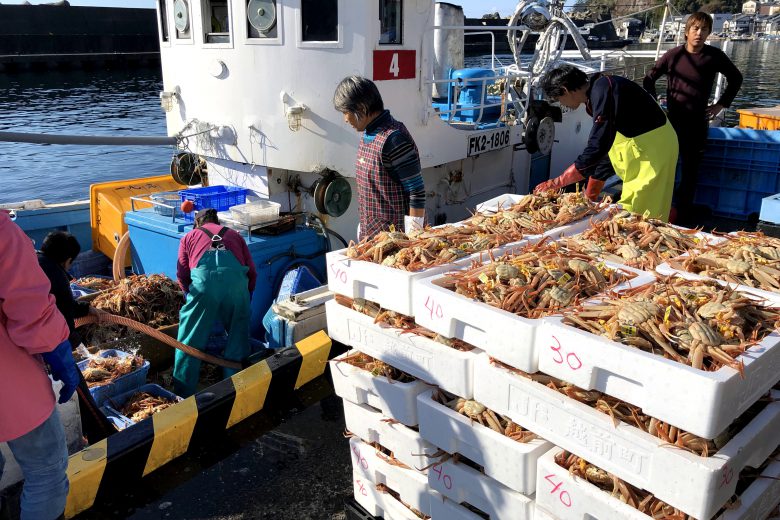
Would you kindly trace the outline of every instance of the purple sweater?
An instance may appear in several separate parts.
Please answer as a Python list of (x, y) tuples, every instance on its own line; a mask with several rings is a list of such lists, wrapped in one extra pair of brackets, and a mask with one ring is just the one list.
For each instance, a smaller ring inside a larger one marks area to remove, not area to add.
[(725, 107), (730, 106), (741, 86), (743, 78), (741, 73), (726, 55), (718, 48), (706, 44), (699, 53), (689, 53), (683, 45), (667, 51), (655, 64), (643, 81), (644, 88), (656, 98), (655, 83), (662, 75), (668, 75), (667, 102), (670, 118), (676, 119), (688, 117), (703, 118), (717, 73), (723, 73), (728, 85), (717, 102)]
[[(211, 246), (211, 239), (202, 230), (194, 229), (184, 236), (180, 242), (177, 265), (177, 278), (180, 285), (185, 292), (189, 292), (189, 287), (191, 283), (191, 269), (195, 268), (203, 255)], [(223, 243), (228, 251), (232, 252), (240, 264), (248, 267), (248, 288), (250, 292), (254, 291), (257, 275), (255, 266), (246, 243), (239, 233), (228, 228), (223, 237)], [(211, 223), (207, 223), (203, 226), (216, 235), (223, 226)]]

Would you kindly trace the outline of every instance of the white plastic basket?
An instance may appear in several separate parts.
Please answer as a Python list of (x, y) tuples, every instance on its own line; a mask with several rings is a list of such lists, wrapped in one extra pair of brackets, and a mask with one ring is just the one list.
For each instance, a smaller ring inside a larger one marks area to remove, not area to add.
[(249, 226), (278, 220), (281, 204), (268, 200), (257, 200), (259, 201), (250, 202), (233, 206), (229, 209), (233, 219), (242, 224)]

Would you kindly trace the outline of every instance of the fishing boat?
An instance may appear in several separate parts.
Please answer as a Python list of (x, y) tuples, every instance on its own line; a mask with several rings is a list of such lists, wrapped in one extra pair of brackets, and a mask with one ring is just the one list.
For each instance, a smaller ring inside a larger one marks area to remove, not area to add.
[[(175, 144), (178, 150), (171, 164), (171, 178), (135, 179), (94, 186), (91, 201), (59, 205), (31, 202), (6, 206), (24, 229), (38, 240), (51, 228), (68, 228), (123, 269), (129, 247), (133, 273), (163, 273), (175, 279), (175, 257), (180, 238), (193, 227), (176, 198), (166, 200), (166, 193), (222, 187), (241, 191), (249, 200), (274, 202), (294, 223), (269, 235), (257, 226), (231, 221), (245, 236), (257, 264), (268, 266), (252, 302), (252, 336), (264, 339), (263, 321), (287, 272), (305, 265), (322, 282), (336, 274), (324, 255), (356, 238), (357, 208), (354, 166), (358, 137), (332, 105), (333, 90), (342, 78), (355, 73), (374, 79), (391, 114), (406, 125), (418, 146), (427, 193), (426, 212), (429, 225), (461, 221), (480, 203), (506, 193), (521, 194), (568, 166), (584, 147), (592, 120), (584, 110), (563, 110), (542, 100), (539, 80), (561, 60), (573, 61), (589, 72), (612, 69), (629, 73), (631, 57), (653, 57), (651, 52), (591, 51), (560, 3), (520, 1), (506, 29), (514, 61), (504, 65), (491, 52), (491, 67), (464, 68), (463, 43), (477, 31), (465, 25), (463, 10), (449, 3), (415, 0), (367, 2), (360, 0), (288, 2), (284, 0), (157, 0), (157, 15), (164, 85), (160, 97), (169, 135), (128, 144)], [(322, 374), (332, 345), (322, 332), (289, 341), (247, 363), (248, 368), (153, 417), (72, 455), (69, 468), (71, 483), (66, 518), (88, 509), (110, 486), (144, 477), (187, 451), (191, 437), (232, 426), (261, 409), (268, 395), (295, 389)], [(6, 140), (118, 144), (110, 138), (79, 139), (66, 136), (29, 136), (4, 134)], [(524, 41), (532, 33), (540, 35), (531, 63), (519, 59)], [(567, 35), (575, 41), (577, 51), (563, 51)]]

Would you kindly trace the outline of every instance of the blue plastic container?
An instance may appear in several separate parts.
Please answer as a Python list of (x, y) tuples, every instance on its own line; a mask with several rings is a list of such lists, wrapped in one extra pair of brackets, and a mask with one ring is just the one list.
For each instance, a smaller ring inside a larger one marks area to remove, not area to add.
[[(97, 405), (101, 406), (107, 399), (135, 389), (145, 384), (150, 365), (145, 359), (143, 365), (137, 369), (116, 379), (110, 383), (104, 385), (91, 387), (90, 391)], [(128, 353), (114, 349), (108, 349), (99, 352), (98, 355), (105, 358), (110, 357), (130, 357)], [(83, 372), (86, 368), (89, 360), (83, 360), (77, 363), (79, 369)]]
[(699, 173), (699, 181), (694, 202), (710, 207), (715, 215), (744, 220), (760, 212), (762, 199), (780, 191), (780, 131), (761, 131), (739, 128), (710, 128), (708, 136), (707, 147), (702, 160)]
[(218, 185), (214, 186), (188, 189), (179, 191), (180, 201), (183, 202), (189, 200), (194, 203), (194, 210), (188, 213), (183, 213), (185, 220), (193, 222), (195, 213), (199, 210), (206, 208), (213, 208), (219, 211), (227, 211), (230, 207), (246, 203), (246, 196), (249, 190), (242, 188), (230, 186)]
[(122, 430), (136, 423), (128, 417), (118, 412), (132, 396), (139, 392), (145, 392), (153, 396), (165, 398), (171, 401), (180, 402), (182, 398), (174, 394), (155, 384), (144, 384), (136, 389), (123, 393), (107, 400), (101, 408), (101, 410), (108, 419), (120, 430)]
[[(301, 265), (287, 272), (284, 276), (277, 296), (273, 302), (277, 303), (283, 301), (298, 293), (319, 287), (322, 283), (307, 266)], [(288, 334), (287, 320), (276, 314), (271, 306), (263, 318), (263, 326), (266, 332), (265, 336), (268, 348), (276, 349), (291, 346), (291, 330)]]
[[(484, 78), (492, 78), (496, 74), (490, 69), (476, 68), (455, 69), (451, 73), (451, 79), (456, 80), (455, 84), (459, 86), (457, 99), (453, 99), (455, 87), (451, 86), (448, 95), (453, 109), (457, 108), (499, 103), (502, 99), (498, 96), (488, 96), (486, 92), (486, 86), (492, 83), (496, 80)], [(453, 120), (473, 122), (478, 121), (487, 122), (496, 119), (500, 113), (500, 105), (481, 109), (476, 108), (460, 110), (451, 115)]]

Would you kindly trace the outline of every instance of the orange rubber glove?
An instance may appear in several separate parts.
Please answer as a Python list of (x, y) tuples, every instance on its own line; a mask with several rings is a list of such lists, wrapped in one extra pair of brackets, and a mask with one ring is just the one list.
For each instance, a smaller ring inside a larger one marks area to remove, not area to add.
[(560, 176), (541, 183), (534, 188), (534, 193), (537, 194), (552, 190), (557, 191), (571, 184), (584, 180), (584, 178), (574, 164), (571, 164)]
[(604, 185), (605, 181), (600, 180), (590, 177), (588, 181), (587, 185), (584, 191), (585, 196), (592, 201), (597, 201)]

